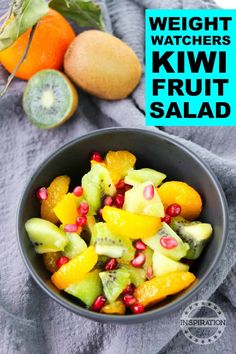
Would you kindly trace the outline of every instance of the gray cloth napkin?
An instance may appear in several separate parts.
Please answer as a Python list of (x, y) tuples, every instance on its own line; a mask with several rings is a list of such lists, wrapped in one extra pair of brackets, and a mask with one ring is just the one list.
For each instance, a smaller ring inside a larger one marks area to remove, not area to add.
[[(176, 127), (161, 129), (162, 134), (171, 135), (194, 151), (207, 162), (219, 178), (225, 192), (229, 205), (230, 220), (229, 239), (223, 256), (213, 274), (196, 298), (201, 300), (210, 298), (220, 305), (226, 316), (228, 325), (222, 337), (214, 344), (203, 347), (190, 343), (180, 331), (179, 322), (183, 308), (169, 315), (148, 323), (132, 325), (101, 324), (90, 321), (71, 313), (56, 303), (41, 291), (28, 274), (20, 256), (16, 239), (16, 210), (23, 188), (31, 173), (48, 155), (67, 142), (92, 130), (111, 126), (144, 127), (144, 78), (140, 85), (130, 98), (119, 102), (108, 102), (94, 98), (80, 91), (80, 106), (74, 118), (61, 127), (50, 131), (41, 131), (30, 124), (23, 114), (21, 102), (22, 94), (25, 83), (16, 79), (7, 94), (0, 101), (1, 154), (0, 176), (1, 196), (0, 216), (1, 220), (0, 257), (0, 354), (35, 354), (47, 353), (58, 354), (93, 353), (114, 354), (127, 353), (131, 354), (174, 353), (202, 353), (203, 349), (206, 353), (234, 353), (235, 336), (233, 332), (236, 325), (235, 316), (235, 284), (236, 274), (235, 261), (236, 183), (235, 128), (200, 128), (194, 127), (180, 128)], [(144, 8), (213, 8), (214, 1), (188, 0), (141, 0), (100, 0), (108, 30), (128, 43), (136, 52), (143, 64), (144, 56)], [(0, 87), (6, 82), (7, 74), (0, 65)], [(5, 0), (0, 0), (0, 12), (3, 12), (7, 5)]]

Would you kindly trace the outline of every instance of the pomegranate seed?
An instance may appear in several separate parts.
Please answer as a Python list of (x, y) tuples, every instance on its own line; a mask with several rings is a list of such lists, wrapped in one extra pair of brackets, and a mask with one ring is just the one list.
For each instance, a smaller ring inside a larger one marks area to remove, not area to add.
[(145, 262), (146, 258), (144, 254), (140, 252), (137, 252), (134, 259), (131, 262), (131, 264), (135, 267), (142, 267), (142, 266)]
[(42, 187), (38, 189), (36, 193), (36, 197), (40, 200), (42, 201), (47, 199), (48, 197), (48, 193), (46, 188), (44, 187)]
[(123, 290), (122, 294), (124, 295), (129, 294), (133, 294), (133, 293), (135, 289), (135, 287), (132, 283), (130, 284)]
[(74, 232), (77, 232), (78, 230), (78, 225), (74, 224), (66, 224), (64, 227), (64, 231), (67, 232), (72, 232), (70, 233)]
[(143, 313), (145, 309), (143, 305), (139, 304), (135, 304), (131, 306), (131, 309), (134, 314), (138, 314)]
[(56, 262), (56, 265), (58, 269), (63, 265), (69, 262), (69, 258), (65, 256), (61, 256)]
[(146, 275), (149, 280), (153, 278), (154, 277), (153, 273), (153, 269), (152, 266), (149, 266), (147, 272), (147, 274)]
[(133, 186), (128, 184), (125, 184), (125, 188), (124, 186), (125, 192), (133, 188)]
[(79, 205), (78, 210), (78, 212), (80, 216), (84, 216), (88, 214), (89, 208), (89, 207), (88, 203), (84, 202), (83, 202)]
[(171, 216), (167, 214), (162, 218), (161, 217), (161, 221), (166, 223), (169, 224), (171, 223)]
[(117, 262), (115, 258), (112, 258), (106, 263), (105, 268), (106, 271), (113, 270), (116, 268), (117, 264)]
[(163, 236), (162, 238), (161, 236), (160, 243), (164, 248), (169, 249), (175, 248), (178, 244), (176, 240), (173, 237), (169, 236)]
[(143, 193), (144, 197), (146, 200), (150, 200), (153, 199), (154, 195), (154, 186), (150, 184), (151, 185), (146, 185), (148, 186), (144, 187)]
[(79, 186), (78, 186), (74, 188), (73, 192), (75, 196), (79, 197), (83, 195), (83, 187)]
[(135, 249), (140, 251), (145, 250), (147, 246), (140, 240), (138, 240), (134, 242), (134, 245)]
[(120, 190), (124, 188), (125, 188), (126, 183), (125, 183), (123, 179), (119, 180), (119, 181), (116, 185), (116, 189), (119, 190)]
[(97, 298), (92, 305), (91, 308), (92, 311), (99, 312), (104, 305), (106, 301), (106, 298), (103, 296), (101, 295), (97, 297)]
[(85, 216), (81, 216), (77, 218), (76, 222), (77, 226), (81, 227), (85, 225), (87, 222), (87, 217)]
[(137, 300), (133, 295), (129, 294), (125, 294), (123, 298), (123, 301), (126, 306), (129, 307), (133, 305), (137, 302)]
[(169, 205), (167, 209), (166, 210), (166, 214), (167, 214), (172, 217), (176, 217), (176, 216), (180, 215), (181, 211), (181, 206), (179, 204), (175, 203), (170, 205)]
[(111, 196), (107, 196), (104, 198), (103, 205), (106, 206), (112, 206), (113, 202), (113, 200)]
[(115, 198), (114, 203), (117, 208), (122, 208), (122, 207), (124, 203), (124, 195), (119, 193), (117, 194), (116, 194)]
[(91, 160), (93, 160), (97, 162), (102, 162), (103, 160), (101, 154), (99, 152), (95, 151), (96, 152), (93, 152), (91, 156)]

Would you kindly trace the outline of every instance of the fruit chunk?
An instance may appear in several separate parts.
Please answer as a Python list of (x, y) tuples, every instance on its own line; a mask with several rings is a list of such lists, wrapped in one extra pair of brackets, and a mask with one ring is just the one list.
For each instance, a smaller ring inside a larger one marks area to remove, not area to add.
[(78, 282), (94, 267), (96, 263), (98, 258), (96, 253), (94, 247), (91, 246), (86, 249), (80, 254), (61, 267), (58, 271), (53, 274), (51, 278), (52, 283), (59, 289), (62, 290), (66, 288), (70, 285), (74, 283)]
[(105, 161), (106, 165), (108, 169), (114, 184), (118, 184), (119, 180), (125, 177), (129, 170), (133, 169), (134, 166), (136, 162), (136, 158), (133, 154), (128, 151), (123, 150), (125, 151), (109, 151), (106, 156)]
[(68, 242), (65, 247), (63, 254), (65, 256), (71, 259), (83, 252), (87, 247), (87, 246), (84, 240), (76, 233), (68, 233), (66, 234), (68, 241)]
[(207, 223), (195, 222), (189, 222), (185, 220), (181, 216), (176, 218), (172, 219), (172, 226), (174, 230), (178, 233), (182, 240), (188, 243), (190, 247), (185, 257), (185, 258), (190, 259), (197, 259), (201, 254), (204, 248), (212, 235), (213, 230), (211, 225)]
[(43, 254), (43, 260), (45, 267), (49, 272), (53, 273), (57, 271), (58, 269), (57, 265), (56, 263), (58, 259), (62, 256), (62, 253), (60, 252), (48, 252)]
[(189, 266), (180, 262), (176, 261), (173, 260), (165, 256), (159, 252), (157, 251), (155, 251), (153, 257), (153, 271), (155, 276), (159, 276), (173, 272), (181, 271), (186, 272), (189, 270)]
[(112, 196), (115, 194), (116, 190), (114, 185), (109, 174), (108, 170), (100, 164), (95, 164), (88, 173), (83, 176), (82, 181), (82, 185), (84, 192), (84, 196), (88, 203), (90, 207), (90, 214), (95, 214), (101, 207), (102, 198), (106, 195), (110, 195)]
[(24, 110), (27, 116), (32, 123), (39, 128), (46, 129), (50, 129), (58, 126), (62, 124), (72, 117), (78, 105), (78, 95), (74, 86), (64, 74), (55, 70), (43, 70), (33, 76), (26, 85), (23, 97), (23, 104)]
[(48, 198), (46, 200), (42, 201), (41, 208), (41, 217), (46, 220), (50, 221), (55, 224), (59, 221), (53, 210), (56, 205), (63, 197), (68, 191), (69, 190), (70, 178), (67, 176), (58, 176), (52, 181), (50, 185), (47, 189), (48, 194)]
[(130, 275), (128, 271), (124, 269), (118, 269), (116, 270), (101, 272), (99, 275), (101, 279), (103, 285), (103, 289), (106, 297), (109, 302), (109, 303), (113, 303), (127, 286), (130, 282)]
[(99, 255), (104, 255), (113, 258), (121, 258), (125, 261), (129, 261), (134, 258), (135, 250), (131, 241), (127, 238), (121, 237), (114, 234), (109, 230), (106, 223), (101, 222), (96, 224), (93, 228), (91, 243), (90, 244), (95, 246), (96, 253)]
[(136, 239), (144, 238), (149, 237), (155, 234), (159, 230), (161, 226), (161, 222), (160, 218), (155, 217), (146, 215), (140, 215), (128, 212), (124, 210), (108, 206), (104, 206), (102, 214), (103, 218), (107, 223), (108, 227), (112, 233), (125, 237)]
[(62, 197), (62, 198), (56, 205), (53, 210), (60, 222), (64, 224), (75, 224), (78, 213), (77, 209), (76, 198), (73, 193), (69, 193)]
[(130, 274), (130, 280), (132, 284), (136, 287), (140, 286), (145, 280), (146, 278), (146, 274), (144, 269), (140, 268), (134, 268), (133, 266), (124, 264), (119, 267), (122, 269), (126, 269)]
[(143, 183), (148, 181), (152, 182), (152, 183), (155, 187), (159, 186), (162, 182), (167, 176), (164, 174), (153, 169), (147, 168), (141, 168), (143, 169), (135, 170), (130, 170), (125, 178), (125, 182), (130, 185), (132, 185), (134, 186), (140, 183)]
[[(174, 260), (178, 260), (186, 256), (188, 249), (189, 251), (189, 246), (188, 244), (183, 242), (181, 238), (173, 231), (171, 227), (164, 222), (162, 224), (162, 228), (159, 230), (157, 234), (149, 238), (147, 238), (143, 239), (143, 242), (148, 245), (151, 249), (156, 250), (168, 257)], [(172, 238), (176, 243), (176, 247), (170, 248), (163, 247), (165, 243), (163, 241), (165, 237)]]
[(124, 315), (126, 311), (126, 308), (123, 302), (123, 301), (118, 300), (111, 304), (108, 304), (102, 307), (101, 312), (104, 313), (109, 314)]
[(144, 252), (143, 250), (143, 252), (145, 256), (145, 262), (143, 266), (143, 267), (145, 271), (146, 274), (147, 272), (149, 267), (152, 266), (152, 262), (153, 254), (154, 253), (152, 249), (149, 247), (148, 246)]
[(196, 278), (194, 274), (189, 272), (174, 272), (157, 277), (145, 282), (139, 287), (135, 290), (134, 295), (137, 299), (138, 303), (146, 307), (154, 304), (162, 300), (167, 296), (175, 294), (183, 290), (188, 287), (193, 283)]
[(34, 245), (36, 253), (40, 254), (50, 252), (63, 251), (65, 246), (68, 241), (65, 232), (57, 227), (57, 226), (48, 221), (38, 218), (30, 218), (25, 224), (25, 228), (31, 241)]
[(102, 286), (101, 281), (99, 275), (100, 270), (97, 269), (93, 271), (88, 273), (84, 276), (82, 280), (73, 284), (72, 284), (64, 290), (66, 292), (78, 298), (88, 307), (90, 307), (98, 296), (102, 294)]
[(189, 185), (183, 182), (176, 181), (166, 182), (159, 187), (158, 191), (159, 195), (166, 209), (169, 205), (177, 203), (181, 206), (181, 215), (188, 220), (193, 220), (199, 217), (202, 210), (202, 202), (201, 197), (197, 191)]
[[(128, 211), (131, 212), (139, 214), (160, 217), (164, 217), (165, 211), (164, 213), (164, 208), (159, 196), (156, 190), (151, 182), (147, 181), (148, 182), (140, 183), (138, 184), (131, 189), (125, 193), (125, 201), (123, 207), (123, 209)], [(154, 187), (153, 188), (153, 198), (149, 199), (146, 199), (144, 194), (145, 188), (148, 188), (150, 186)]]

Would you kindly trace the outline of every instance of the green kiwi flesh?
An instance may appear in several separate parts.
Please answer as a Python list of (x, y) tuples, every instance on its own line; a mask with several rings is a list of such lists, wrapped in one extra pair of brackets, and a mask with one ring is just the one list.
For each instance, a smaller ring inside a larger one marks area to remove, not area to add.
[(86, 274), (84, 278), (78, 282), (70, 285), (70, 286), (65, 289), (65, 293), (66, 292), (76, 297), (82, 301), (88, 307), (90, 307), (98, 296), (102, 294), (102, 284), (99, 275), (100, 270), (97, 269), (93, 271)]
[(25, 228), (31, 241), (34, 245), (36, 253), (42, 254), (43, 253), (63, 251), (68, 241), (67, 237), (65, 232), (52, 223), (48, 221), (38, 218), (30, 218), (25, 224)]
[(201, 254), (207, 243), (212, 235), (213, 231), (211, 224), (198, 222), (190, 222), (181, 217), (176, 217), (178, 218), (173, 218), (171, 225), (176, 232), (182, 239), (185, 243), (186, 241), (189, 245), (189, 249), (185, 257), (185, 258), (193, 260), (199, 258)]
[(180, 262), (174, 260), (169, 258), (157, 251), (155, 251), (153, 255), (153, 272), (155, 276), (159, 276), (173, 272), (181, 271), (186, 272), (189, 270), (189, 266)]
[[(162, 224), (162, 228), (159, 230), (157, 234), (149, 238), (147, 238), (143, 239), (143, 242), (155, 251), (156, 250), (168, 257), (174, 260), (178, 260), (186, 256), (187, 253), (189, 249), (189, 247), (188, 243), (183, 242), (183, 241), (171, 227), (164, 222)], [(170, 236), (174, 238), (177, 242), (177, 246), (175, 248), (169, 249), (166, 248), (162, 246), (160, 241), (163, 236)]]
[(130, 239), (126, 239), (116, 235), (112, 234), (108, 228), (106, 223), (101, 222), (94, 225), (92, 233), (92, 237), (89, 245), (94, 245), (97, 254), (106, 256), (114, 258), (120, 258), (125, 261), (129, 261), (134, 258), (135, 250)]
[(117, 270), (108, 271), (99, 273), (99, 275), (103, 285), (103, 290), (107, 299), (109, 303), (113, 303), (127, 286), (130, 282), (130, 274), (128, 270), (122, 269), (115, 269)]

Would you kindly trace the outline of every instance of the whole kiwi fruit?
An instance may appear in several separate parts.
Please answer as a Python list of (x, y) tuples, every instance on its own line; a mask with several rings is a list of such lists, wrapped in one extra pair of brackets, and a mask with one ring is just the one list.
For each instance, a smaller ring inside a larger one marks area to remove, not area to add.
[(142, 69), (141, 65), (137, 56), (129, 46), (113, 35), (97, 30), (88, 30), (78, 35), (73, 41), (67, 51), (64, 62), (64, 68), (66, 73), (80, 88), (97, 97), (109, 100), (117, 100), (125, 98), (135, 89), (139, 82), (141, 77)]

